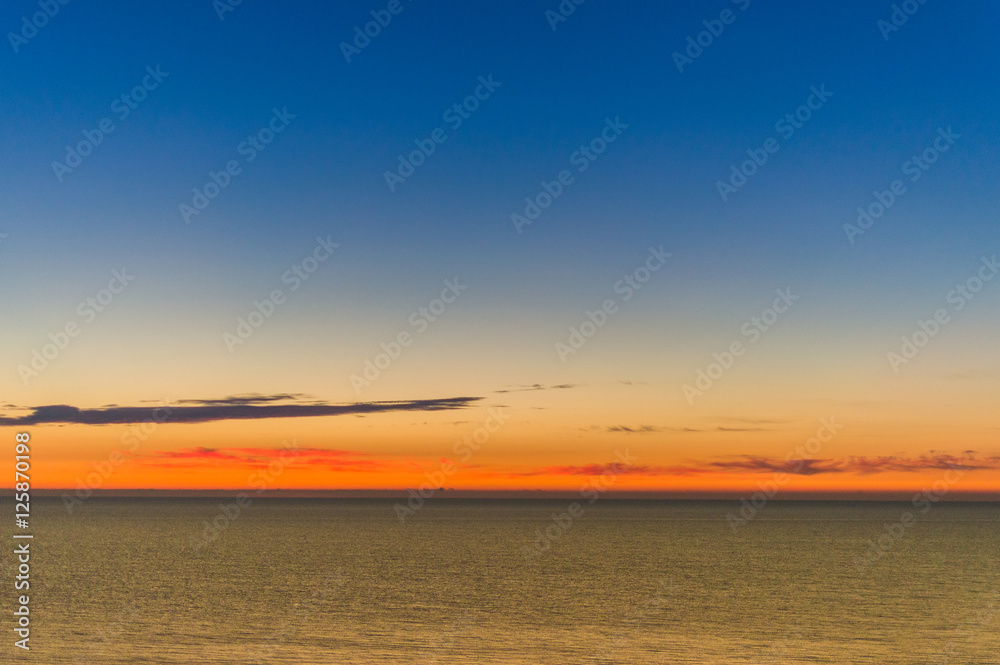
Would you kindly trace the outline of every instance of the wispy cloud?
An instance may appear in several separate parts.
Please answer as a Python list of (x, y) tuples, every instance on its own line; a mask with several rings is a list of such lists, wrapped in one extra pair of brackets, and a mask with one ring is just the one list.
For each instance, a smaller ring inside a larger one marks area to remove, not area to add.
[[(343, 404), (332, 404), (315, 400), (306, 403), (300, 399), (305, 396), (284, 395), (247, 395), (208, 400), (177, 400), (169, 408), (169, 421), (173, 423), (198, 423), (229, 420), (317, 417), (375, 413), (393, 411), (439, 411), (467, 408), (482, 397), (462, 397), (400, 401), (363, 402)], [(137, 423), (150, 418), (150, 407), (127, 407), (121, 406), (85, 409), (67, 405), (28, 406), (30, 413), (22, 416), (0, 416), (0, 426), (21, 426), (51, 424), (75, 424), (98, 425)]]
[(605, 431), (613, 433), (640, 434), (653, 433), (667, 431), (668, 428), (646, 425), (636, 426), (638, 427), (622, 426), (608, 426)]
[(580, 384), (563, 384), (547, 386), (540, 384), (529, 385), (515, 386), (510, 388), (493, 391), (496, 393), (503, 393), (518, 392), (533, 391), (550, 390), (569, 389), (579, 387)]
[(868, 475), (889, 472), (916, 472), (928, 470), (983, 470), (1000, 468), (1000, 464), (993, 460), (979, 460), (969, 456), (959, 457), (942, 453), (934, 453), (914, 458), (895, 456), (874, 457), (852, 456), (843, 458), (807, 459), (794, 459), (790, 461), (776, 458), (746, 456), (738, 459), (710, 462), (709, 466), (718, 470), (761, 472), (782, 472), (799, 475), (812, 475), (832, 473), (853, 473), (859, 475)]
[(608, 472), (617, 475), (631, 475), (652, 476), (669, 475), (672, 467), (662, 467), (631, 465), (627, 466), (617, 462), (608, 463), (594, 463), (582, 465), (573, 465), (551, 466), (515, 471), (509, 471), (495, 474), (510, 477), (555, 476), (598, 476)]
[(1000, 457), (974, 458), (972, 452), (958, 456), (937, 452), (917, 457), (858, 457), (799, 459), (788, 460), (764, 456), (743, 456), (736, 458), (692, 460), (670, 465), (623, 465), (616, 461), (530, 467), (516, 467), (458, 463), (453, 460), (440, 460), (424, 457), (374, 455), (363, 451), (319, 448), (227, 448), (195, 447), (180, 450), (153, 452), (138, 456), (133, 461), (136, 465), (167, 470), (222, 467), (231, 468), (264, 469), (278, 458), (293, 468), (352, 473), (418, 474), (438, 468), (441, 462), (449, 461), (468, 474), (484, 478), (512, 478), (595, 477), (610, 473), (627, 476), (663, 479), (723, 474), (753, 476), (780, 472), (805, 477), (827, 474), (867, 475), (894, 472), (913, 473), (950, 470), (975, 471), (1000, 469)]
[(136, 463), (142, 466), (168, 469), (201, 468), (217, 466), (253, 468), (265, 469), (272, 461), (279, 460), (292, 467), (318, 468), (340, 472), (384, 472), (406, 470), (412, 471), (416, 465), (414, 461), (402, 459), (380, 459), (359, 451), (313, 448), (218, 448), (197, 447), (173, 451), (156, 452), (135, 459)]
[(673, 427), (644, 425), (632, 426), (618, 425), (603, 428), (604, 432), (611, 433), (634, 434), (645, 434), (671, 432), (688, 433), (706, 432), (707, 431), (727, 433), (752, 432), (761, 432), (774, 431), (770, 428), (756, 427), (732, 427), (720, 426), (710, 429), (704, 429), (689, 427)]
[(712, 462), (707, 465), (713, 469), (726, 471), (765, 472), (781, 472), (790, 474), (808, 476), (826, 473), (841, 473), (845, 471), (838, 460), (802, 459), (787, 461), (781, 459), (750, 456), (735, 460)]
[(866, 475), (890, 472), (915, 472), (952, 469), (967, 471), (1000, 469), (1000, 458), (996, 457), (979, 460), (968, 456), (960, 457), (942, 453), (937, 453), (914, 458), (894, 457), (857, 457), (787, 460), (762, 456), (745, 456), (735, 459), (690, 461), (682, 464), (661, 466), (647, 465), (634, 465), (623, 470), (616, 463), (593, 463), (578, 465), (552, 466), (492, 473), (508, 477), (555, 476), (598, 476), (608, 471), (635, 476), (658, 477), (685, 476), (724, 473), (743, 473), (750, 474), (784, 472), (791, 475), (808, 476), (823, 474), (847, 474)]
[(280, 393), (268, 395), (256, 393), (238, 394), (219, 399), (189, 399), (179, 400), (175, 403), (182, 404), (205, 406), (236, 405), (265, 404), (279, 402), (291, 402), (320, 404), (324, 402), (313, 399), (310, 395), (295, 393)]

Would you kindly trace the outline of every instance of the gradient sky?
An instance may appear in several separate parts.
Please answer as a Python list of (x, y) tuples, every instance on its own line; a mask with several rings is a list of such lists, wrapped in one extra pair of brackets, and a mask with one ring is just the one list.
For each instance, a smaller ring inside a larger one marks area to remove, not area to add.
[[(340, 46), (388, 2), (242, 4), (220, 17), (210, 0), (177, 3), (69, 3), (30, 38), (4, 47), (0, 124), (3, 146), (0, 232), (2, 437), (32, 433), (37, 487), (73, 487), (118, 451), (123, 453), (102, 488), (237, 488), (294, 440), (299, 449), (269, 488), (415, 488), (450, 460), (458, 466), (443, 485), (463, 489), (578, 489), (608, 471), (616, 489), (749, 491), (787, 470), (786, 490), (917, 491), (961, 469), (950, 490), (1000, 492), (999, 279), (985, 282), (972, 300), (952, 293), (1000, 254), (997, 5), (989, 2), (927, 3), (892, 33), (879, 28), (893, 13), (891, 3), (693, 2), (585, 3), (553, 29), (547, 16), (557, 1), (497, 4), (401, 2), (402, 10), (348, 63)], [(242, 169), (205, 210), (186, 223), (179, 208), (233, 159)], [(554, 203), (519, 233), (511, 218), (565, 169), (575, 177)], [(448, 138), (393, 192), (384, 174), (440, 127)], [(106, 117), (116, 128), (61, 181), (52, 167)], [(772, 138), (781, 148), (724, 201), (717, 184)], [(277, 288), (287, 297), (249, 338), (236, 346), (224, 338)], [(907, 188), (862, 236), (844, 229), (898, 178)], [(725, 10), (735, 19), (680, 73), (674, 57)], [(893, 364), (889, 357), (942, 308), (948, 320), (911, 361)], [(250, 163), (238, 146), (270, 123), (275, 108), (296, 116)], [(609, 298), (615, 305), (605, 324), (572, 355), (556, 349)], [(629, 127), (580, 173), (571, 156), (603, 132), (608, 118)], [(736, 341), (746, 350), (701, 396), (683, 391)], [(478, 89), (480, 76), (501, 84), (455, 130), (442, 114)], [(627, 302), (617, 285), (660, 247), (671, 256)], [(823, 86), (833, 94), (787, 139), (774, 125)], [(402, 332), (413, 341), (367, 386), (351, 380)], [(148, 66), (168, 74), (123, 120), (112, 105), (146, 78)], [(318, 238), (339, 245), (295, 291), (285, 273), (314, 254)], [(948, 129), (957, 136), (915, 182), (903, 168)], [(76, 323), (80, 331), (35, 376), (24, 371), (55, 335)], [(798, 299), (764, 333), (744, 334), (786, 288)], [(0, 9), (3, 31), (19, 33), (38, 3), (19, 0)], [(101, 312), (87, 313), (115, 270), (135, 277)], [(467, 460), (454, 446), (486, 425), (493, 412), (505, 420)], [(467, 288), (432, 323), (419, 312), (442, 294), (447, 279)], [(392, 401), (394, 407), (303, 416), (290, 405), (351, 405)], [(164, 403), (172, 414), (135, 446), (129, 431)], [(809, 453), (797, 453), (831, 416), (841, 429)], [(279, 409), (241, 417), (238, 407), (269, 404)], [(216, 410), (184, 421), (186, 409), (209, 406)], [(136, 409), (88, 416), (110, 404)], [(625, 450), (635, 463), (611, 466)]]

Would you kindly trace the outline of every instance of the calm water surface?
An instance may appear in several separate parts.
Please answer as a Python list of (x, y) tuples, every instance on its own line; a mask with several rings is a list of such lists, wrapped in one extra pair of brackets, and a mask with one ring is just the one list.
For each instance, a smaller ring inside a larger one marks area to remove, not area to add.
[[(16, 657), (39, 664), (80, 663), (553, 663), (921, 663), (992, 664), (1000, 662), (1000, 511), (996, 504), (941, 504), (924, 515), (907, 503), (846, 504), (772, 503), (734, 533), (725, 518), (739, 506), (732, 502), (596, 502), (566, 527), (550, 527), (571, 501), (442, 501), (428, 504), (401, 524), (390, 501), (256, 499), (211, 542), (195, 549), (206, 522), (218, 517), (220, 500), (90, 500), (69, 515), (59, 500), (35, 499), (32, 570), (32, 653)], [(906, 511), (914, 517), (881, 554), (860, 568), (870, 544), (896, 525)], [(548, 528), (547, 550), (529, 558), (524, 552)], [(3, 557), (4, 579), (12, 579), (12, 557)], [(10, 643), (2, 648), (3, 660), (14, 651)]]

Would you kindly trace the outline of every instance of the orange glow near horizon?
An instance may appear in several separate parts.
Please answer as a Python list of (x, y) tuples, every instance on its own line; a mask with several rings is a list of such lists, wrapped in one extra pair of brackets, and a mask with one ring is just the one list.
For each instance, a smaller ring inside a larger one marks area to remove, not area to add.
[[(421, 487), (484, 491), (567, 491), (751, 493), (760, 491), (849, 493), (920, 492), (936, 486), (948, 492), (997, 493), (1000, 488), (1000, 459), (960, 453), (936, 453), (935, 428), (924, 426), (922, 437), (910, 436), (907, 452), (872, 456), (870, 439), (894, 440), (902, 435), (893, 425), (867, 424), (831, 433), (818, 421), (736, 423), (729, 419), (708, 419), (693, 427), (573, 427), (552, 419), (536, 423), (534, 412), (511, 409), (501, 427), (490, 421), (490, 414), (507, 412), (479, 408), (465, 412), (394, 413), (330, 418), (298, 418), (134, 425), (49, 425), (32, 427), (32, 486), (39, 489), (262, 490), (401, 490)], [(14, 428), (2, 428), (3, 435), (13, 440)]]
[[(423, 486), (485, 491), (530, 490), (575, 492), (599, 484), (604, 473), (608, 491), (749, 493), (778, 481), (778, 492), (918, 492), (944, 481), (949, 492), (1000, 493), (1000, 454), (996, 449), (997, 429), (983, 395), (972, 390), (965, 400), (918, 391), (899, 401), (881, 401), (870, 396), (850, 402), (831, 399), (803, 401), (773, 385), (741, 388), (736, 378), (712, 391), (712, 400), (687, 404), (677, 387), (607, 380), (484, 391), (464, 405), (438, 408), (408, 407), (390, 411), (348, 412), (329, 416), (240, 419), (226, 411), (205, 422), (186, 422), (177, 416), (193, 402), (170, 403), (171, 412), (159, 423), (151, 420), (158, 403), (138, 401), (143, 421), (137, 424), (42, 424), (0, 427), (0, 437), (13, 442), (15, 431), (28, 431), (32, 438), (32, 487), (42, 489), (225, 489), (398, 490)], [(261, 403), (309, 404), (311, 398), (278, 395)], [(5, 415), (8, 421), (32, 413), (23, 407)], [(612, 466), (624, 455), (631, 461), (627, 470)], [(89, 415), (104, 407), (84, 406)]]

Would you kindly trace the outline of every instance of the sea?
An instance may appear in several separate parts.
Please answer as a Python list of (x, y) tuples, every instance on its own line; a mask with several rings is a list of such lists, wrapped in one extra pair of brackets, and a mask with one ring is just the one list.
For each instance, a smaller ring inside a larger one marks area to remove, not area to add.
[[(0, 647), (0, 662), (134, 664), (335, 663), (504, 664), (663, 663), (1000, 664), (1000, 503), (942, 503), (933, 504), (773, 501), (751, 512), (736, 501), (530, 500), (429, 500), (423, 503), (388, 500), (258, 498), (240, 505), (229, 499), (93, 498), (68, 507), (59, 498), (37, 498), (32, 502), (30, 591), (13, 591), (17, 563), (8, 546), (3, 558), (5, 644)], [(15, 647), (14, 597), (30, 593), (30, 652)]]

